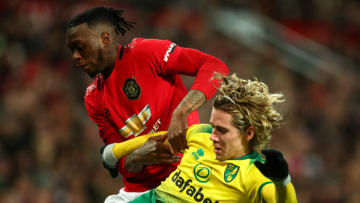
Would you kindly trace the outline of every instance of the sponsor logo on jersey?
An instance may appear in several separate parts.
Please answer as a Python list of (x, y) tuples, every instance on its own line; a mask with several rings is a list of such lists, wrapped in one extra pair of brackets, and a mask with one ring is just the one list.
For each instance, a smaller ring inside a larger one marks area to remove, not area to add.
[(123, 90), (128, 99), (133, 100), (139, 99), (141, 93), (141, 89), (140, 87), (135, 79), (136, 78), (127, 78), (125, 81), (123, 88)]
[(204, 155), (204, 153), (203, 149), (199, 148), (196, 152), (192, 152), (192, 154), (195, 160), (196, 160), (200, 159), (198, 158)]
[(205, 197), (205, 196), (202, 191), (204, 189), (201, 187), (197, 188), (191, 185), (191, 184), (193, 180), (191, 179), (189, 179), (185, 180), (181, 175), (180, 177), (181, 171), (179, 170), (171, 177), (171, 181), (179, 188), (179, 192), (185, 194), (196, 201), (196, 202), (213, 203), (218, 203), (218, 201), (215, 201), (209, 198), (210, 197)]
[[(120, 134), (125, 138), (130, 137), (128, 136), (134, 135), (135, 137), (143, 132), (146, 128), (145, 123), (150, 119), (152, 115), (149, 105), (146, 105), (142, 111), (137, 115), (135, 114), (133, 115), (125, 121), (125, 123), (126, 125), (119, 130)], [(159, 119), (160, 125), (161, 123)]]
[(224, 173), (224, 178), (225, 182), (229, 183), (230, 182), (235, 178), (239, 170), (239, 166), (237, 166), (231, 163), (228, 163)]
[(91, 84), (91, 85), (87, 87), (86, 91), (85, 96), (87, 96), (91, 93), (90, 92), (96, 88), (96, 84), (95, 83)]
[(155, 123), (149, 133), (154, 133), (158, 131), (161, 126), (161, 122), (160, 117)]
[(171, 43), (169, 47), (164, 56), (164, 61), (167, 62), (170, 55), (170, 53), (172, 53), (176, 47), (177, 45), (175, 43)]
[(211, 177), (212, 169), (205, 165), (201, 163), (198, 163), (194, 168), (193, 172), (196, 179), (197, 180), (202, 183), (205, 183), (209, 181)]

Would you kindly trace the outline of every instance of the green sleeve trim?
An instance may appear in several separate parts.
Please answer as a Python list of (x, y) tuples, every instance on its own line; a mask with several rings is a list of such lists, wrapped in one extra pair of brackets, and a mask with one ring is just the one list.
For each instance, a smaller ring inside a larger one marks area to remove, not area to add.
[(188, 141), (190, 134), (191, 136), (198, 133), (204, 133), (211, 134), (212, 132), (212, 126), (209, 124), (192, 124), (194, 125), (190, 126), (186, 134), (186, 138)]
[(207, 133), (211, 134), (212, 132), (212, 126), (209, 124), (199, 124), (193, 129), (192, 133)]
[(270, 183), (272, 183), (272, 181), (267, 181), (269, 182), (265, 182), (259, 187), (258, 194), (259, 200), (262, 201), (262, 197), (261, 193), (264, 186)]

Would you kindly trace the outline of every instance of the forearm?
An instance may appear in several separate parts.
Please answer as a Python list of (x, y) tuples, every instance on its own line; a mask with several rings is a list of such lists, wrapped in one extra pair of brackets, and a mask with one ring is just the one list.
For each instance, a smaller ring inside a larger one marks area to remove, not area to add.
[(138, 173), (142, 171), (143, 167), (143, 161), (140, 160), (141, 157), (137, 156), (136, 153), (136, 152), (132, 152), (127, 156), (125, 157), (124, 166), (127, 171), (133, 173)]
[(155, 136), (160, 134), (159, 133), (155, 133), (153, 134), (148, 134), (138, 137), (132, 139), (125, 142), (115, 144), (113, 150), (114, 155), (119, 159), (125, 156), (124, 167), (128, 172), (134, 173), (138, 173), (142, 171), (143, 166), (143, 162), (142, 157), (138, 155), (137, 150), (139, 148), (144, 145), (144, 144), (151, 136)]
[[(119, 160), (124, 157), (128, 155), (129, 155), (130, 159), (128, 160), (136, 161), (135, 158), (132, 153), (137, 149), (144, 145), (147, 140), (151, 137), (162, 135), (166, 133), (166, 131), (160, 131), (160, 132), (148, 134), (141, 136), (122, 142), (118, 143), (114, 143), (106, 146), (103, 152), (102, 157), (103, 161), (109, 166), (111, 167), (115, 167), (118, 161)], [(167, 145), (167, 140), (163, 143)]]
[[(128, 172), (134, 173), (138, 173), (142, 171), (144, 165), (145, 165), (161, 163), (163, 162), (159, 160), (162, 158), (164, 159), (166, 163), (171, 163), (173, 159), (168, 148), (168, 142), (166, 138), (165, 132), (161, 133), (157, 133), (155, 135), (151, 134), (148, 134), (149, 138), (152, 139), (151, 142), (148, 142), (144, 145), (138, 148), (125, 157), (124, 163), (124, 167), (127, 171)], [(162, 134), (162, 135), (155, 137), (155, 139), (149, 137), (152, 137), (156, 135), (157, 134), (157, 135)], [(175, 161), (179, 161), (177, 157)], [(164, 157), (164, 153), (165, 151), (165, 155)], [(153, 157), (156, 156), (155, 158)]]
[(188, 115), (195, 110), (196, 110), (206, 102), (206, 98), (205, 94), (198, 90), (190, 90), (186, 96), (183, 99), (174, 111), (173, 115), (175, 114), (187, 116)]
[(291, 179), (289, 173), (288, 165), (285, 159), (280, 151), (273, 149), (264, 149), (260, 152), (266, 156), (265, 164), (259, 161), (255, 161), (255, 165), (264, 176), (272, 180), (273, 184), (269, 184), (265, 185), (263, 191), (262, 195), (266, 203), (272, 202), (277, 203), (297, 203), (295, 189), (291, 183)]
[(275, 184), (276, 196), (276, 202), (279, 203), (295, 203), (297, 202), (295, 190), (292, 184), (290, 183), (285, 187), (282, 185)]
[(295, 203), (297, 202), (295, 190), (292, 184), (293, 183), (290, 183), (285, 186), (283, 184), (275, 183), (274, 181), (274, 184), (269, 184), (265, 186), (262, 192), (262, 196), (266, 203)]
[[(146, 134), (120, 143), (116, 143), (113, 148), (112, 152), (113, 152), (115, 158), (120, 159), (125, 156), (133, 152), (134, 151), (138, 148), (144, 145), (147, 140), (151, 137), (152, 137), (164, 134), (167, 132), (165, 131), (155, 132), (157, 133)], [(167, 142), (168, 141), (163, 142), (166, 144)]]

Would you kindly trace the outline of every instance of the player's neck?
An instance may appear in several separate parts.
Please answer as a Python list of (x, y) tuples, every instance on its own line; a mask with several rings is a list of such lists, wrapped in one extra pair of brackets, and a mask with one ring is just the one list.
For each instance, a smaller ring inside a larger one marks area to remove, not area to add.
[(108, 78), (111, 74), (114, 68), (118, 52), (118, 47), (116, 46), (114, 46), (112, 50), (108, 55), (109, 57), (108, 59), (110, 63), (109, 64), (102, 72), (102, 76), (103, 74), (104, 79)]
[(113, 70), (114, 66), (110, 66), (112, 67), (106, 68), (103, 72), (102, 70), (102, 74), (104, 78), (104, 79), (108, 78), (111, 74)]

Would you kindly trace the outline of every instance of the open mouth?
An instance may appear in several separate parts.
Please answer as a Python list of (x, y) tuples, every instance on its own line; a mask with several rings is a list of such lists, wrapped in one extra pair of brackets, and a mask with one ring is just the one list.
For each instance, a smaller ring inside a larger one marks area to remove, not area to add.
[(219, 147), (214, 146), (214, 151), (217, 155), (218, 154), (221, 152), (221, 148)]

